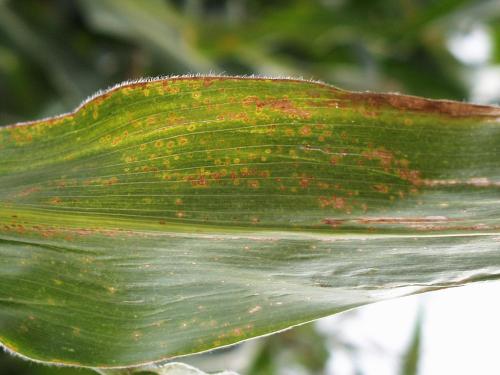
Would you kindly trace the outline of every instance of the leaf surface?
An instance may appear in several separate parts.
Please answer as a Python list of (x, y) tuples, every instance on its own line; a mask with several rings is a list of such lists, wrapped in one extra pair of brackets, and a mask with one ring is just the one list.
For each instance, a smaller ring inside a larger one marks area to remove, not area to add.
[(279, 330), (374, 301), (500, 277), (500, 112), (498, 108), (396, 95), (346, 92), (324, 84), (297, 80), (218, 77), (181, 77), (120, 85), (89, 100), (69, 115), (0, 128), (0, 340), (10, 350), (40, 361), (95, 367), (110, 367), (142, 364), (215, 348)]

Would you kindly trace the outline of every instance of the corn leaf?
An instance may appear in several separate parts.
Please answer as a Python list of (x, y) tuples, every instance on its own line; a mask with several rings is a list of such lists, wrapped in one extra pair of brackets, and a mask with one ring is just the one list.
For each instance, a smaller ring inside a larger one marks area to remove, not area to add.
[(72, 113), (53, 118), (0, 128), (0, 342), (11, 351), (39, 361), (101, 368), (142, 364), (212, 349), (276, 331), (379, 300), (500, 277), (500, 108), (397, 95), (346, 92), (325, 84), (299, 80), (217, 77), (182, 77), (123, 84), (93, 97)]

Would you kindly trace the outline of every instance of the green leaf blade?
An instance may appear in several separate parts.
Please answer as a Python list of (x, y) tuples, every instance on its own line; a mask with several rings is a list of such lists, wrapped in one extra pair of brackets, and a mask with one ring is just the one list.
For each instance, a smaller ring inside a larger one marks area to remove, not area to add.
[(200, 77), (157, 80), (120, 86), (87, 102), (74, 113), (25, 125), (0, 128), (0, 282), (0, 341), (16, 352), (42, 361), (98, 367), (134, 365), (206, 350), (258, 336), (381, 299), (495, 278), (500, 275), (499, 208), (500, 171), (497, 147), (500, 142), (499, 109), (394, 95), (350, 93), (323, 84), (292, 80), (243, 79), (224, 77)]

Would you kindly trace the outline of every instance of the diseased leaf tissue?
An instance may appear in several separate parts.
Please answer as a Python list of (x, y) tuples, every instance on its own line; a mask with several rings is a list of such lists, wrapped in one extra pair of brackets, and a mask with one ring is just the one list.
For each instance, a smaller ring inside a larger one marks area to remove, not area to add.
[(226, 345), (381, 299), (500, 277), (500, 135), (499, 108), (394, 95), (346, 92), (324, 84), (297, 80), (219, 77), (182, 77), (124, 84), (90, 99), (71, 114), (0, 129), (0, 340), (7, 348), (34, 359), (57, 363), (107, 367), (140, 364)]

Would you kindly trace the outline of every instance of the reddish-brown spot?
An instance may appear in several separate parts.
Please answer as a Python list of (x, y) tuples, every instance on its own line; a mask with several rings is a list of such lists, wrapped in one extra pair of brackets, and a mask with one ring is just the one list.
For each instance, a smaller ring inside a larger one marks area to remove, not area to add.
[(318, 198), (320, 205), (321, 208), (331, 207), (340, 210), (346, 208), (346, 199), (342, 197), (339, 197), (335, 195), (334, 195), (330, 198), (322, 196)]
[(310, 112), (307, 111), (296, 106), (290, 99), (286, 98), (272, 98), (260, 99), (255, 96), (249, 96), (242, 100), (242, 104), (245, 106), (255, 105), (258, 110), (261, 110), (265, 108), (268, 109), (286, 114), (293, 118), (309, 119), (311, 116)]
[(332, 200), (332, 203), (336, 209), (342, 209), (344, 208), (346, 203), (345, 198), (333, 196), (331, 202)]
[(337, 228), (342, 225), (343, 221), (343, 220), (338, 219), (326, 218), (322, 220), (322, 223), (328, 225), (333, 228)]
[(310, 100), (306, 102), (307, 106), (322, 108), (326, 107), (333, 108), (340, 108), (340, 101), (337, 99), (330, 99), (324, 98), (320, 101)]
[(411, 184), (415, 186), (419, 186), (423, 184), (423, 181), (420, 175), (420, 171), (407, 169), (408, 168), (400, 168), (402, 169), (397, 169), (397, 173), (400, 178), (411, 183)]
[(112, 146), (115, 146), (121, 143), (122, 141), (122, 137), (120, 136), (118, 136), (114, 138), (112, 142)]
[(111, 177), (111, 178), (107, 180), (103, 180), (103, 185), (107, 186), (111, 186), (119, 182), (119, 179), (116, 177)]
[(341, 96), (346, 99), (352, 102), (344, 104), (347, 106), (352, 105), (357, 103), (366, 104), (373, 108), (386, 107), (392, 107), (399, 110), (443, 114), (454, 117), (480, 116), (495, 117), (500, 115), (500, 109), (495, 107), (469, 104), (461, 102), (442, 100), (434, 100), (411, 96), (395, 94), (361, 93), (345, 92), (337, 92), (336, 94)]
[(50, 204), (57, 205), (61, 203), (63, 201), (58, 197), (54, 197), (50, 200)]
[(373, 187), (374, 190), (380, 193), (382, 193), (387, 194), (389, 191), (389, 186), (386, 184), (378, 183), (380, 184), (375, 184)]
[(216, 78), (208, 77), (203, 77), (203, 86), (206, 87), (210, 87), (216, 80)]
[(25, 189), (18, 193), (17, 196), (20, 197), (26, 197), (32, 194), (40, 191), (41, 189), (38, 187), (32, 187)]
[(447, 217), (441, 216), (428, 216), (426, 217), (374, 217), (360, 218), (356, 221), (360, 224), (402, 224), (425, 223), (434, 223), (447, 222), (451, 220)]
[(339, 164), (338, 163), (341, 161), (342, 157), (343, 156), (338, 155), (336, 156), (331, 157), (330, 162), (330, 164), (334, 166)]
[(236, 121), (241, 121), (247, 123), (251, 120), (250, 119), (249, 116), (247, 112), (230, 112), (225, 114), (225, 119)]
[(388, 151), (383, 148), (378, 148), (380, 149), (375, 149), (368, 151), (363, 152), (362, 156), (367, 159), (369, 160), (373, 160), (374, 159), (380, 161), (381, 166), (385, 169), (384, 170), (388, 171), (392, 164), (393, 159), (394, 157), (392, 153)]
[(310, 179), (308, 178), (301, 178), (300, 180), (300, 184), (301, 188), (305, 189), (308, 188), (310, 181)]
[(256, 96), (248, 96), (242, 100), (242, 104), (245, 106), (251, 106), (249, 105), (260, 103), (260, 99)]
[(201, 174), (199, 175), (190, 175), (185, 177), (186, 180), (191, 182), (191, 185), (195, 187), (204, 187), (208, 186), (208, 181), (205, 175)]
[(258, 180), (252, 180), (248, 181), (248, 186), (253, 189), (258, 189), (260, 186), (260, 184)]
[(304, 126), (302, 127), (301, 127), (300, 131), (299, 131), (302, 136), (310, 136), (312, 132), (311, 127), (309, 126)]

